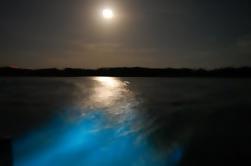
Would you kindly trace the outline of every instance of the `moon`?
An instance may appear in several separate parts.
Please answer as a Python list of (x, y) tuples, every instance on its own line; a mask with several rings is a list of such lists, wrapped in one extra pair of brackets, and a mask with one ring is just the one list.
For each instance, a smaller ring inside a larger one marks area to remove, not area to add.
[(109, 8), (106, 8), (102, 10), (102, 14), (103, 18), (108, 19), (112, 19), (114, 16), (113, 10)]

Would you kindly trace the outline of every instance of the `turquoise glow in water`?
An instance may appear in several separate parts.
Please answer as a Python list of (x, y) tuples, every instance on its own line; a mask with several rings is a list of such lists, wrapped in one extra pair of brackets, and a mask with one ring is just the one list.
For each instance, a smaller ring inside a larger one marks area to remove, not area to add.
[(85, 165), (89, 166), (98, 165), (147, 165), (176, 165), (181, 156), (181, 149), (175, 149), (172, 153), (165, 155), (157, 152), (148, 142), (146, 138), (140, 138), (139, 133), (123, 134), (123, 130), (127, 130), (129, 126), (126, 124), (121, 124), (115, 127), (99, 128), (105, 123), (106, 119), (105, 115), (99, 112), (87, 114), (84, 119), (72, 122), (68, 122), (63, 119), (57, 118), (52, 123), (45, 127), (28, 135), (24, 138), (17, 140), (14, 146), (14, 150), (15, 166), (43, 166), (45, 165), (50, 166), (54, 165), (67, 166), (76, 166)]

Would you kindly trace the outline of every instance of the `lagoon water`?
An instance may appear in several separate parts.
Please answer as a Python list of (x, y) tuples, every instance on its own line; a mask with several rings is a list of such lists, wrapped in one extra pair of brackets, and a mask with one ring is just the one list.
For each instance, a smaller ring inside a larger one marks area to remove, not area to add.
[(249, 159), (251, 125), (249, 121), (251, 108), (251, 79), (197, 78), (125, 78), (103, 77), (67, 78), (0, 78), (0, 137), (12, 137), (13, 147), (14, 166), (93, 166), (100, 165), (141, 166), (166, 165), (170, 166), (183, 165), (207, 165), (225, 163), (226, 159), (231, 162)]

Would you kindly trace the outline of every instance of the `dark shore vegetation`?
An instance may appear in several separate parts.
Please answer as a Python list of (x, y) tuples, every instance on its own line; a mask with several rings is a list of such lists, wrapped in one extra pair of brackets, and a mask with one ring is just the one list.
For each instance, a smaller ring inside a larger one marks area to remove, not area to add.
[(129, 77), (251, 77), (251, 67), (247, 67), (233, 68), (233, 67), (214, 69), (210, 70), (202, 69), (177, 68), (164, 68), (160, 69), (156, 68), (149, 68), (133, 67), (129, 68), (127, 67), (111, 68), (89, 69), (68, 68), (62, 69), (53, 68), (39, 69), (28, 69), (20, 68), (4, 67), (0, 67), (0, 76), (39, 76), (44, 77), (42, 76), (48, 77), (52, 76), (67, 77), (71, 77), (94, 76), (106, 76)]

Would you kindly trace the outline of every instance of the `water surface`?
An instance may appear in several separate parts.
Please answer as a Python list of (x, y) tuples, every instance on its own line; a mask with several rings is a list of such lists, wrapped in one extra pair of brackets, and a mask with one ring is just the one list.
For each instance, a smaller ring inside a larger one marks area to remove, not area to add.
[(219, 79), (207, 78), (203, 79), (189, 78), (124, 78), (102, 77), (89, 77), (85, 78), (0, 78), (0, 103), (1, 107), (0, 118), (1, 136), (11, 136), (13, 140), (14, 166), (29, 166), (60, 165), (64, 166), (97, 165), (137, 165), (141, 166), (162, 165), (197, 165), (193, 162), (204, 166), (208, 156), (214, 158), (215, 162), (221, 162), (227, 158), (246, 159), (250, 156), (246, 150), (250, 145), (249, 140), (250, 136), (249, 132), (250, 128), (249, 118), (251, 105), (251, 79)]

